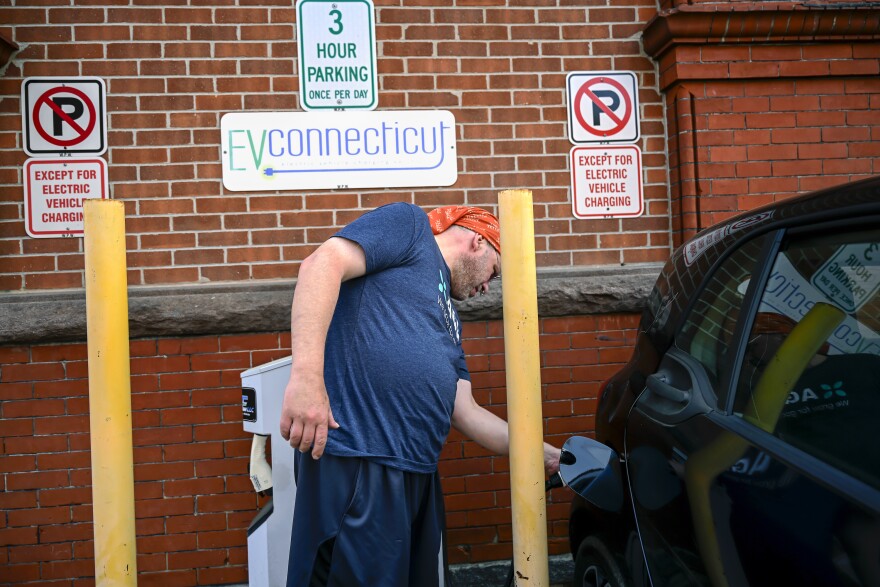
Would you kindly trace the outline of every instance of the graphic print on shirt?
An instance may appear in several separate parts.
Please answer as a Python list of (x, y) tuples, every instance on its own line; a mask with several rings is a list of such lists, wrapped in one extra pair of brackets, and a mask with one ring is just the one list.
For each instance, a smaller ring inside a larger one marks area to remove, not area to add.
[(453, 306), (450, 294), (450, 286), (446, 282), (442, 270), (439, 272), (440, 280), (438, 286), (439, 293), (438, 296), (438, 303), (443, 314), (445, 325), (450, 336), (456, 344), (460, 344), (459, 323), (457, 313)]

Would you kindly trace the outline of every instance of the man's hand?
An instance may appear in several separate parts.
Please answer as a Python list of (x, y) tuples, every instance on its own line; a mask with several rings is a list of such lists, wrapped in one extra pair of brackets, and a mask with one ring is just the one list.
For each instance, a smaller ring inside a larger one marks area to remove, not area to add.
[(324, 383), (323, 376), (310, 376), (293, 372), (285, 390), (280, 425), (281, 436), (294, 448), (304, 453), (311, 449), (312, 458), (318, 460), (323, 454), (327, 442), (328, 427), (335, 429), (340, 427), (333, 417)]
[(547, 443), (544, 443), (544, 463), (546, 475), (549, 477), (559, 471), (560, 458), (561, 454), (561, 450)]

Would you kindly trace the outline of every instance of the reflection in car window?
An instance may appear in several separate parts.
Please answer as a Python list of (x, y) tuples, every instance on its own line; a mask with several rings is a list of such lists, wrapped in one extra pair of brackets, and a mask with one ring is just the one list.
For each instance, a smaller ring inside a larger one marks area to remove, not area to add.
[(720, 405), (725, 399), (719, 384), (722, 378), (722, 371), (738, 314), (749, 280), (756, 265), (765, 241), (769, 236), (765, 235), (748, 242), (731, 254), (713, 275), (695, 303), (680, 333), (676, 339), (676, 346), (698, 360), (705, 368), (711, 379)]
[[(880, 443), (874, 438), (880, 411), (880, 241), (880, 229), (872, 229), (845, 234), (795, 239), (783, 244), (761, 297), (759, 310), (751, 327), (745, 354), (737, 382), (736, 410), (765, 430), (870, 484), (880, 487)], [(821, 312), (825, 314), (825, 326), (819, 326)], [(775, 396), (771, 401), (757, 395)]]

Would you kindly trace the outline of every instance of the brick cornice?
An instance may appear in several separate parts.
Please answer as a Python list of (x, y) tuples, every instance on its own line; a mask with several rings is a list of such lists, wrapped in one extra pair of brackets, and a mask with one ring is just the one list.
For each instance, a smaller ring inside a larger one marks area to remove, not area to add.
[(873, 41), (880, 40), (880, 3), (866, 3), (862, 6), (835, 4), (778, 3), (768, 4), (733, 4), (685, 4), (660, 12), (648, 22), (643, 32), (642, 40), (646, 53), (657, 60), (673, 47), (681, 45), (732, 43), (795, 43)]

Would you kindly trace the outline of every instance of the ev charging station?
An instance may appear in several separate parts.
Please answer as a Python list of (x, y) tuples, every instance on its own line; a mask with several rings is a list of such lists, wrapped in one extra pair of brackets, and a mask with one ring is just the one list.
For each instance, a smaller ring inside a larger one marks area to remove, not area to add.
[[(280, 434), (279, 425), (284, 392), (290, 375), (292, 357), (288, 356), (250, 369), (241, 374), (244, 430), (254, 434), (251, 451), (250, 476), (256, 491), (271, 493), (271, 498), (254, 519), (248, 529), (248, 583), (250, 587), (278, 587), (286, 584), (288, 562), (296, 487), (294, 477), (294, 450)], [(270, 439), (271, 469), (266, 461), (265, 444)]]

